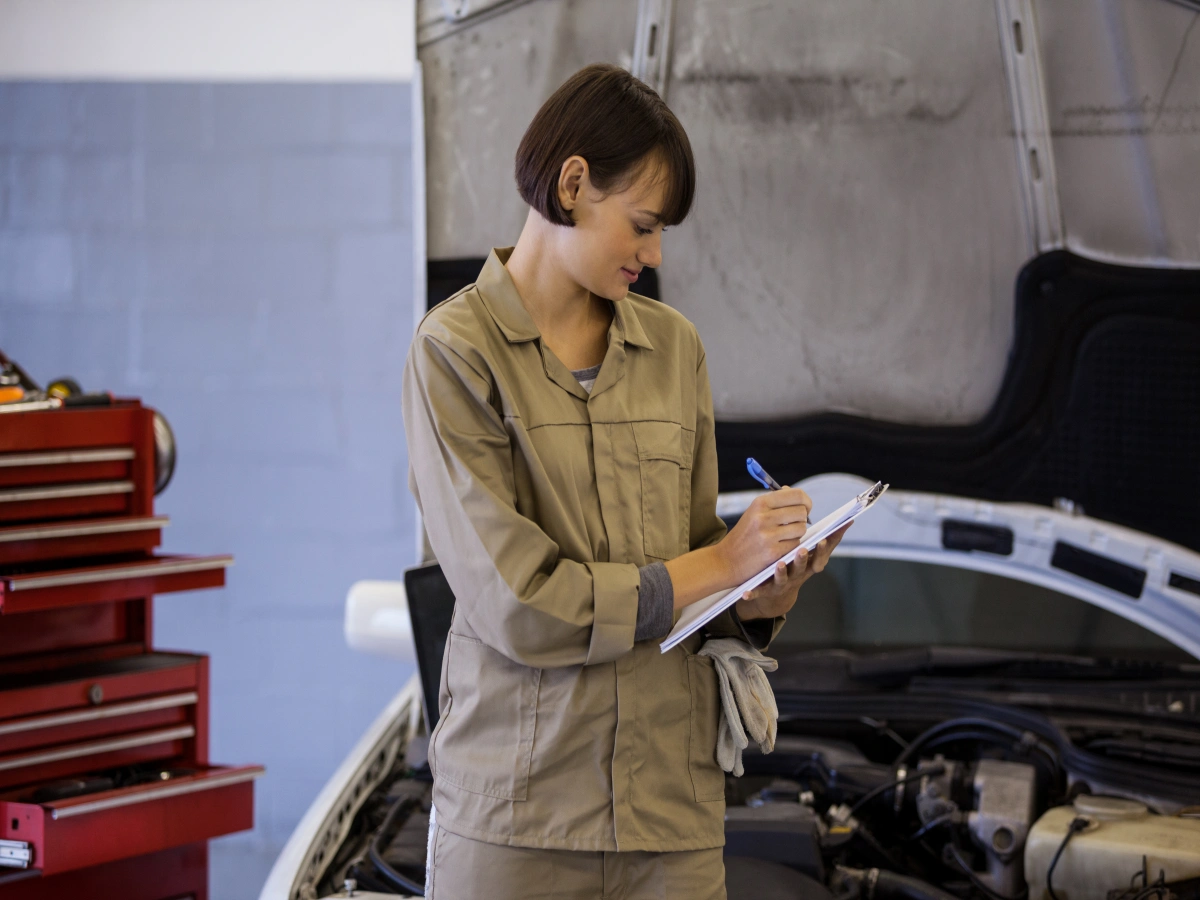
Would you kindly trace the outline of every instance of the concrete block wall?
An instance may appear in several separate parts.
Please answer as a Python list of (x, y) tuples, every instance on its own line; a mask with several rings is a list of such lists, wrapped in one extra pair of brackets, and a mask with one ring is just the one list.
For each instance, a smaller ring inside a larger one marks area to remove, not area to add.
[(398, 578), (414, 560), (414, 507), (406, 486), (407, 464), (400, 413), (400, 378), (413, 323), (410, 86), (406, 84), (172, 84), (0, 82), (0, 347), (40, 381), (71, 374), (87, 388), (140, 397), (166, 414), (176, 433), (180, 455), (174, 481), (157, 503), (173, 520), (165, 535), (166, 551), (235, 554), (226, 590), (160, 597), (154, 636), (158, 647), (206, 652), (212, 656), (212, 754), (219, 762), (265, 762), (269, 774), (258, 783), (256, 831), (213, 843), (213, 900), (254, 898), (275, 855), (315, 794), (371, 719), (412, 673), (410, 667), (353, 653), (344, 646), (340, 622), (346, 588), (359, 578)]

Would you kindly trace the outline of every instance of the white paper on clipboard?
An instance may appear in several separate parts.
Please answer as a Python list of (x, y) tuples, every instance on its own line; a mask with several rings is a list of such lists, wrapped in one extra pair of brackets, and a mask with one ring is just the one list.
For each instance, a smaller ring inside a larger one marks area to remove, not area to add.
[[(731, 591), (715, 593), (686, 607), (677, 623), (660, 645), (661, 652), (666, 653), (705, 624), (735, 604), (744, 592), (752, 589), (773, 577), (777, 560)], [(788, 564), (793, 562), (800, 550), (812, 551), (821, 541), (869, 509), (887, 489), (888, 485), (878, 482), (873, 486), (857, 495), (844, 505), (811, 526), (798, 546), (780, 558)]]

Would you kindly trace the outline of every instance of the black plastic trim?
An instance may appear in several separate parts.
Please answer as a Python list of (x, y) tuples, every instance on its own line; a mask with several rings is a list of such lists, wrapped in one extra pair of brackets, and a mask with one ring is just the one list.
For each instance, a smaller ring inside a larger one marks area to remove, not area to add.
[(978, 551), (1003, 556), (1011, 556), (1014, 546), (1014, 531), (1007, 527), (953, 519), (944, 519), (942, 525), (942, 546), (947, 549), (963, 551)]
[(1055, 546), (1051, 561), (1052, 566), (1136, 599), (1140, 598), (1148, 574), (1145, 570), (1064, 542), (1058, 541)]
[(1192, 593), (1200, 597), (1200, 579), (1192, 578), (1181, 574), (1177, 572), (1171, 572), (1169, 577), (1168, 584), (1171, 587)]
[(457, 293), (465, 287), (475, 282), (486, 260), (483, 256), (440, 260), (427, 260), (427, 298), (426, 309), (428, 310)]
[(439, 564), (430, 563), (407, 569), (404, 574), (407, 602), (422, 689), (422, 702), (428, 734), (432, 734), (440, 715), (439, 696), (444, 653), (453, 619), (455, 598)]

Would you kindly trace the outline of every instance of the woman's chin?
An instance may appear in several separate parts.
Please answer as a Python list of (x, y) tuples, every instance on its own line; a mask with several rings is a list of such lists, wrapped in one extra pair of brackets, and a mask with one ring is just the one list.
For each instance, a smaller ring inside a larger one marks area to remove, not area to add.
[(625, 282), (621, 284), (605, 285), (591, 289), (591, 292), (597, 296), (613, 302), (617, 302), (625, 298), (629, 292), (631, 286)]

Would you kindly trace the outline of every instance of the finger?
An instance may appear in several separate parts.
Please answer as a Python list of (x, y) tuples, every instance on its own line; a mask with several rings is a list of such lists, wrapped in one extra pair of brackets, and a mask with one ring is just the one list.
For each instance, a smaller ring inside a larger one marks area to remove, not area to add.
[(831, 554), (840, 543), (841, 545), (841, 539), (846, 537), (846, 528), (851, 528), (850, 526), (846, 526), (829, 535), (829, 551)]
[(839, 545), (848, 530), (853, 523), (848, 523), (829, 537), (829, 542), (830, 552)]
[(775, 526), (770, 526), (764, 530), (763, 536), (770, 540), (790, 543), (786, 549), (790, 550), (800, 542), (807, 532), (808, 526), (802, 521), (798, 521)]
[(788, 580), (793, 583), (802, 582), (807, 578), (807, 571), (811, 554), (805, 550), (801, 550), (797, 555), (796, 559), (791, 569), (791, 576)]
[(833, 540), (827, 540), (823, 549), (818, 558), (814, 563), (814, 571), (819, 572), (824, 570), (833, 551), (839, 541)]
[(806, 516), (812, 507), (812, 501), (810, 497), (803, 489), (791, 487), (785, 487), (780, 490), (771, 492), (756, 499), (761, 500), (766, 508), (773, 509), (801, 506), (805, 508)]
[(807, 525), (807, 508), (802, 505), (790, 505), (785, 507), (773, 508), (765, 508), (758, 512), (757, 521), (760, 528), (779, 528), (798, 524)]
[(779, 560), (776, 565), (773, 577), (773, 581), (776, 586), (781, 586), (786, 584), (788, 579), (788, 564), (782, 560)]

